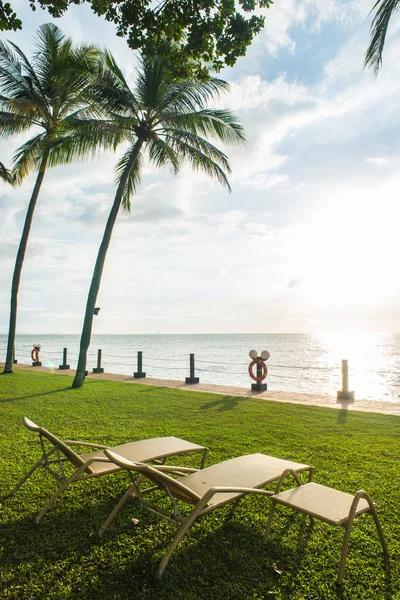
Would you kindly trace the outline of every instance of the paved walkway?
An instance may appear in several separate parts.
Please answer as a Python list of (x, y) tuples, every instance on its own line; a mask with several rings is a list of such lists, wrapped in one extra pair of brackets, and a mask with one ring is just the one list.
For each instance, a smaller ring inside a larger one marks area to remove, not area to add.
[[(259, 393), (253, 392), (246, 388), (203, 383), (195, 384), (186, 384), (180, 381), (150, 378), (134, 379), (130, 376), (119, 374), (104, 373), (100, 374), (89, 373), (88, 378), (93, 379), (107, 380), (124, 382), (130, 384), (140, 384), (181, 389), (197, 392), (202, 392), (250, 398), (324, 407), (390, 414), (400, 416), (400, 403), (360, 399), (356, 398), (355, 402), (337, 401), (335, 396), (297, 392), (288, 392), (271, 390)], [(15, 369), (49, 372), (47, 367), (35, 367), (25, 364), (16, 364)], [(60, 375), (74, 375), (76, 370), (57, 370), (53, 371)]]

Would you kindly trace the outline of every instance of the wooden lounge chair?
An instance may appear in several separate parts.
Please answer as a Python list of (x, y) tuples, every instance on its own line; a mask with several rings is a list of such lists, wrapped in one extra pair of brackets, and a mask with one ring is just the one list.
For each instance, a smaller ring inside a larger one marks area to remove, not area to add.
[[(61, 440), (45, 429), (37, 425), (25, 416), (22, 421), (28, 429), (38, 434), (42, 451), (42, 455), (6, 498), (12, 497), (29, 477), (41, 466), (58, 482), (59, 486), (56, 491), (46, 503), (36, 518), (36, 522), (39, 523), (65, 489), (72, 483), (113, 473), (122, 469), (115, 463), (109, 461), (104, 451), (108, 446), (72, 440)], [(113, 448), (117, 453), (127, 459), (139, 461), (153, 462), (158, 461), (163, 464), (167, 457), (194, 452), (202, 452), (201, 467), (204, 468), (208, 448), (171, 436), (140, 440), (120, 445)], [(87, 447), (97, 450), (81, 454), (76, 453), (72, 446)], [(72, 474), (66, 475), (64, 467), (64, 463), (68, 463), (75, 468)]]
[[(376, 506), (365, 491), (358, 491), (354, 496), (313, 482), (303, 485), (297, 474), (291, 469), (283, 473), (276, 487), (275, 494), (271, 497), (272, 503), (263, 542), (267, 543), (269, 536), (276, 505), (281, 504), (314, 518), (344, 528), (344, 535), (338, 573), (337, 582), (338, 586), (343, 583), (345, 564), (347, 556), (350, 536), (354, 519), (361, 514), (369, 513), (373, 516), (386, 561), (388, 558), (388, 551), (382, 528), (376, 510)], [(298, 487), (281, 492), (281, 488), (284, 481), (291, 474), (295, 479)]]
[[(176, 547), (197, 518), (214, 510), (247, 494), (271, 495), (275, 492), (259, 489), (278, 478), (288, 467), (295, 472), (308, 471), (310, 482), (314, 471), (314, 467), (260, 454), (255, 454), (238, 457), (200, 470), (181, 467), (161, 466), (152, 466), (128, 460), (120, 456), (113, 450), (105, 450), (106, 456), (117, 465), (128, 470), (132, 484), (110, 515), (100, 530), (99, 535), (103, 534), (128, 499), (135, 499), (160, 516), (180, 524), (178, 531), (162, 560), (155, 577), (160, 579)], [(172, 512), (164, 509), (147, 501), (142, 497), (155, 490), (161, 490), (166, 493), (172, 505)], [(177, 500), (194, 505), (193, 510), (187, 515), (181, 514)], [(138, 484), (146, 478), (155, 485), (142, 491)]]

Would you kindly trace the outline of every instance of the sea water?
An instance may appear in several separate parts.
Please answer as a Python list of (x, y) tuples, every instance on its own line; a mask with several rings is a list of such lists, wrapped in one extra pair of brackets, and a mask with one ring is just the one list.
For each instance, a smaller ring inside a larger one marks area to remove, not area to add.
[[(342, 387), (341, 370), (341, 359), (347, 359), (349, 366), (349, 389), (355, 391), (356, 397), (394, 402), (400, 402), (400, 334), (377, 333), (359, 334), (244, 334), (126, 335), (93, 335), (88, 355), (87, 370), (97, 366), (97, 350), (102, 349), (102, 366), (106, 372), (132, 375), (137, 369), (137, 354), (140, 350), (143, 355), (143, 370), (150, 377), (183, 381), (189, 374), (189, 354), (195, 353), (195, 371), (201, 382), (250, 388), (251, 381), (248, 374), (249, 352), (253, 348), (260, 354), (264, 349), (270, 352), (267, 381), (269, 390), (293, 391), (333, 395)], [(16, 341), (16, 357), (19, 363), (30, 363), (32, 346), (37, 343), (41, 344), (40, 361), (50, 369), (57, 369), (62, 362), (63, 348), (68, 348), (68, 362), (72, 369), (76, 367), (80, 339), (79, 335), (36, 335), (18, 335)], [(0, 361), (5, 359), (7, 337), (3, 334), (0, 338)]]

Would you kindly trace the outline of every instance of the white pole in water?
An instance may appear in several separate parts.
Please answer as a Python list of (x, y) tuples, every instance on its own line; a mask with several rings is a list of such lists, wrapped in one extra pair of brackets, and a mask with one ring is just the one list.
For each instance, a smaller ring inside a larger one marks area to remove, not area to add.
[(354, 401), (354, 391), (349, 391), (348, 380), (348, 360), (342, 359), (342, 390), (337, 391), (337, 400), (347, 400)]

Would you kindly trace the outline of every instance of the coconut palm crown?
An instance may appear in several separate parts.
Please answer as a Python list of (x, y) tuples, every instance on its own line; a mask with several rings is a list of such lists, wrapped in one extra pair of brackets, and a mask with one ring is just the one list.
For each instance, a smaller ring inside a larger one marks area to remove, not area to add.
[[(111, 54), (105, 52), (96, 84), (89, 88), (91, 101), (96, 107), (100, 107), (105, 117), (77, 118), (86, 124), (80, 126), (81, 135), (92, 144), (97, 143), (116, 146), (122, 140), (129, 145), (116, 165), (116, 194), (108, 219), (98, 254), (89, 291), (81, 339), (78, 365), (73, 387), (82, 387), (85, 375), (87, 352), (90, 342), (94, 310), (106, 255), (120, 205), (129, 210), (132, 196), (140, 183), (143, 163), (146, 156), (156, 167), (169, 166), (176, 175), (182, 164), (187, 163), (218, 181), (230, 191), (227, 175), (231, 171), (226, 154), (210, 142), (208, 137), (228, 145), (243, 143), (245, 138), (243, 129), (234, 115), (228, 110), (208, 108), (208, 102), (228, 90), (228, 83), (214, 77), (205, 82), (194, 80), (176, 80), (169, 71), (167, 59), (162, 55), (140, 59), (136, 74), (135, 86), (131, 88)], [(78, 135), (77, 141), (78, 147), (81, 142)]]
[(34, 56), (30, 62), (20, 48), (11, 42), (7, 43), (0, 41), (0, 138), (22, 134), (29, 131), (31, 137), (16, 150), (11, 171), (11, 178), (18, 183), (32, 171), (37, 171), (37, 177), (29, 204), (14, 269), (11, 292), (11, 304), (7, 352), (4, 373), (12, 373), (13, 357), (16, 330), (17, 302), (21, 273), (34, 211), (46, 168), (67, 163), (72, 160), (94, 152), (93, 148), (75, 146), (73, 152), (64, 150), (63, 143), (73, 129), (72, 122), (83, 105), (84, 99), (83, 92), (91, 79), (91, 67), (96, 59), (97, 51), (93, 46), (73, 46), (71, 39), (65, 37), (61, 31), (53, 24), (45, 24), (40, 27), (37, 33)]
[(400, 10), (400, 0), (377, 0), (372, 9), (371, 13), (376, 10), (374, 17), (371, 24), (371, 40), (365, 55), (365, 66), (372, 68), (376, 75), (377, 75), (382, 64), (384, 47), (389, 24), (393, 14)]

